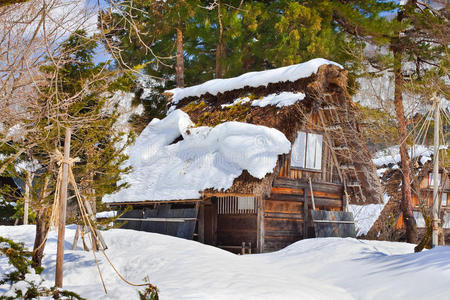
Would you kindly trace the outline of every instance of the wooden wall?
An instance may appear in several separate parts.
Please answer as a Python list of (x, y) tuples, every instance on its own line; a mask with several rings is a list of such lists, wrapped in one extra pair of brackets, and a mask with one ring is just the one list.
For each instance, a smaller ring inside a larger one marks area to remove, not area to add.
[(238, 253), (241, 251), (236, 248), (225, 248), (228, 246), (240, 246), (243, 242), (252, 244), (252, 252), (255, 253), (257, 245), (257, 219), (256, 214), (222, 214), (217, 216), (217, 246), (222, 247), (227, 250)]
[(218, 202), (216, 197), (212, 197), (205, 200), (199, 207), (199, 217), (197, 227), (197, 231), (198, 241), (207, 244), (219, 247), (232, 252), (239, 253), (241, 252), (240, 248), (243, 241), (247, 245), (251, 242), (252, 248), (252, 253), (257, 252), (257, 214), (255, 213), (248, 214), (248, 213), (233, 214), (227, 213), (218, 213)]
[[(276, 178), (273, 185), (270, 196), (265, 200), (264, 207), (264, 252), (276, 251), (301, 239), (314, 236), (310, 212), (312, 208), (311, 201), (309, 184), (305, 181), (283, 178)], [(313, 192), (316, 209), (342, 211), (342, 186), (338, 184), (317, 183), (316, 181), (313, 185)], [(306, 199), (307, 206), (304, 205)]]

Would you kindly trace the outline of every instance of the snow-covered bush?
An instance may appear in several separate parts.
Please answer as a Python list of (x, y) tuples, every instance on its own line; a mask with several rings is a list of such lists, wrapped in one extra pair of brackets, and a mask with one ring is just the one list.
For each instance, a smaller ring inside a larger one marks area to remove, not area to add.
[(8, 273), (4, 274), (0, 281), (0, 291), (7, 291), (0, 295), (0, 299), (10, 300), (17, 299), (38, 299), (41, 297), (53, 297), (59, 299), (84, 299), (75, 293), (70, 291), (56, 289), (51, 282), (45, 280), (40, 274), (44, 269), (41, 267), (32, 267), (31, 253), (25, 249), (22, 243), (16, 243), (11, 240), (1, 237), (0, 238), (0, 258), (3, 259), (5, 255), (11, 267)]

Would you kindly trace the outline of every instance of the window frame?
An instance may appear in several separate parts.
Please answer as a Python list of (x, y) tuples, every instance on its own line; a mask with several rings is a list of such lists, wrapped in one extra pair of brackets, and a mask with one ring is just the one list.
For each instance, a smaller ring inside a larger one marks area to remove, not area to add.
[[(433, 172), (429, 172), (428, 179), (428, 186), (433, 188), (434, 184)], [(441, 187), (442, 183), (442, 173), (439, 172), (438, 175), (438, 187)]]
[[(323, 168), (324, 144), (323, 133), (321, 132), (307, 131), (299, 130), (298, 129), (296, 138), (292, 146), (290, 154), (290, 160), (289, 164), (291, 169), (308, 171), (311, 172), (321, 173)], [(308, 168), (306, 166), (307, 162), (308, 144), (308, 140), (309, 142), (308, 136), (312, 134), (320, 136), (321, 138), (321, 146), (320, 161), (320, 169)], [(304, 160), (304, 165), (305, 167), (293, 166), (292, 165), (292, 156), (294, 148), (294, 145), (298, 138), (301, 132), (305, 134), (305, 139)]]
[[(440, 206), (443, 207), (447, 207), (449, 206), (448, 197), (448, 193), (446, 192), (442, 192), (440, 202)], [(443, 201), (445, 197), (445, 203), (444, 205)]]

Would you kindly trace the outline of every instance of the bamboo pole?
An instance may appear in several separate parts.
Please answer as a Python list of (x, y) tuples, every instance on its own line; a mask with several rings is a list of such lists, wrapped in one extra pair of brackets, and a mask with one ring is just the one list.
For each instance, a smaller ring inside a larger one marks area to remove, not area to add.
[(62, 163), (63, 172), (62, 172), (60, 197), (59, 216), (58, 232), (57, 249), (56, 268), (55, 277), (55, 285), (61, 289), (63, 285), (63, 271), (64, 249), (65, 224), (66, 218), (67, 197), (68, 179), (69, 163), (70, 155), (70, 151), (71, 129), (66, 127), (64, 149), (64, 160)]
[(440, 222), (438, 213), (439, 209), (439, 199), (438, 194), (439, 182), (438, 178), (439, 174), (439, 137), (440, 117), (439, 112), (440, 114), (440, 105), (439, 98), (434, 95), (434, 100), (436, 105), (435, 112), (434, 135), (434, 155), (433, 178), (433, 198), (432, 219), (432, 248), (438, 246), (438, 236), (439, 224)]

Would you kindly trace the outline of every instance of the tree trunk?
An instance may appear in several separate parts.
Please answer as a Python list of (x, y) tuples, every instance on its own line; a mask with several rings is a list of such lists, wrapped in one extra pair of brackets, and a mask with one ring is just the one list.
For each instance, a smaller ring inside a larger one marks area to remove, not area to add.
[(48, 188), (50, 177), (48, 174), (45, 179), (41, 194), (41, 199), (39, 203), (40, 208), (37, 213), (36, 220), (36, 229), (35, 238), (32, 256), (32, 266), (35, 267), (41, 266), (46, 240), (47, 234), (49, 230), (50, 226), (49, 222), (48, 211), (51, 207), (49, 208), (44, 204), (49, 194)]
[(176, 28), (176, 33), (177, 31), (176, 38), (176, 45), (177, 49), (176, 60), (176, 86), (180, 88), (184, 88), (184, 70), (183, 49), (183, 35), (182, 31), (178, 28)]
[(396, 115), (398, 123), (398, 128), (400, 143), (401, 170), (402, 172), (402, 205), (403, 219), (406, 226), (406, 241), (409, 243), (416, 243), (417, 237), (417, 228), (412, 209), (411, 194), (411, 179), (409, 158), (407, 146), (407, 136), (406, 121), (404, 113), (404, 109), (402, 99), (403, 84), (402, 63), (402, 52), (397, 41), (392, 48), (394, 56), (394, 73), (395, 83), (394, 102)]
[(40, 267), (41, 265), (45, 247), (46, 239), (49, 228), (48, 218), (46, 215), (45, 210), (41, 209), (38, 213), (36, 219), (36, 231), (34, 244), (32, 256), (32, 267)]
[(224, 65), (223, 67), (225, 56), (225, 47), (223, 41), (223, 29), (222, 18), (220, 1), (218, 1), (217, 9), (218, 11), (219, 33), (218, 40), (216, 48), (216, 74), (215, 78), (223, 78), (224, 74)]

